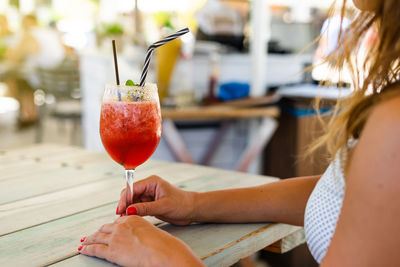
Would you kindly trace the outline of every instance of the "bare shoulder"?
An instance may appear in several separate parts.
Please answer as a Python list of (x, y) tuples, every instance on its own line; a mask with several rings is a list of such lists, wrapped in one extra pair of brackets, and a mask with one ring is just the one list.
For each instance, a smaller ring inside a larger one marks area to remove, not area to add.
[(360, 140), (362, 144), (371, 146), (374, 141), (379, 143), (381, 145), (389, 144), (396, 145), (400, 145), (400, 95), (384, 101), (373, 108), (369, 117), (364, 127)]
[[(400, 92), (399, 95), (384, 101), (378, 104), (372, 111), (370, 117), (368, 121), (371, 123), (375, 124), (379, 123), (398, 122), (400, 121)], [(392, 125), (395, 127), (400, 125)], [(400, 87), (398, 90), (400, 91)]]
[[(365, 125), (355, 150), (350, 160), (349, 177), (353, 176), (363, 177), (366, 177), (362, 179), (377, 179), (378, 172), (387, 177), (386, 181), (392, 177), (394, 183), (400, 184), (400, 179), (398, 179), (400, 172), (400, 96), (396, 96), (378, 104), (372, 111)], [(357, 174), (363, 173), (363, 176), (358, 176)], [(370, 175), (374, 172), (375, 176)]]

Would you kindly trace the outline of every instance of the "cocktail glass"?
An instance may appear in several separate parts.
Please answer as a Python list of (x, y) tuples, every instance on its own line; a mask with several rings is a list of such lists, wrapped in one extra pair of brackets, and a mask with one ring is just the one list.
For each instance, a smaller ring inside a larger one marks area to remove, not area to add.
[(136, 168), (147, 160), (155, 151), (160, 141), (162, 124), (158, 92), (156, 84), (146, 83), (144, 87), (136, 86), (129, 86), (110, 84), (106, 84), (102, 102), (100, 124), (100, 134), (103, 145), (105, 149), (113, 160), (120, 164), (125, 168), (126, 178), (126, 207), (133, 203), (133, 187), (134, 173)]

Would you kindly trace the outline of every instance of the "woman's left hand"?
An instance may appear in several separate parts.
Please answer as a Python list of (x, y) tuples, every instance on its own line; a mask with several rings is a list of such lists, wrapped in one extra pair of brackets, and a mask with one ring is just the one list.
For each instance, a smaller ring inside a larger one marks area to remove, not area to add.
[(138, 216), (124, 216), (119, 218), (113, 223), (102, 225), (98, 231), (85, 238), (80, 248), (80, 253), (89, 256), (93, 256), (104, 259), (122, 266), (203, 266), (201, 260), (197, 258), (188, 246), (183, 242), (164, 231), (156, 227), (144, 219)]

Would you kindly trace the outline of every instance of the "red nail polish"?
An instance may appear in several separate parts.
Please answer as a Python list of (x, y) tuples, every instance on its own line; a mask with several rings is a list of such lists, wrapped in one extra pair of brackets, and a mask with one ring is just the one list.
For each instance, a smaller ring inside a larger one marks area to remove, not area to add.
[(120, 217), (124, 216), (122, 215), (124, 214), (120, 214)]
[(81, 238), (80, 242), (84, 242), (86, 238), (87, 237), (82, 237), (84, 238)]
[(81, 251), (83, 247), (84, 246), (79, 246), (78, 249), (78, 251)]
[(126, 210), (126, 214), (129, 215), (137, 215), (137, 209), (135, 207), (131, 206), (132, 207), (128, 207)]
[(116, 212), (116, 214), (119, 214), (119, 207), (117, 207)]

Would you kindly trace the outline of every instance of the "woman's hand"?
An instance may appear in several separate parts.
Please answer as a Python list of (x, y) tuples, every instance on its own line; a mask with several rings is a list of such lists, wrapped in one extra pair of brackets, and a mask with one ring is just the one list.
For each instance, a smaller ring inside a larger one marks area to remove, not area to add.
[(138, 216), (125, 216), (119, 218), (113, 223), (103, 225), (98, 231), (83, 239), (82, 246), (78, 248), (81, 254), (102, 258), (122, 266), (205, 266), (194, 254), (186, 244)]
[(187, 225), (192, 222), (195, 198), (197, 193), (180, 190), (158, 176), (151, 176), (143, 180), (137, 182), (133, 184), (133, 196), (134, 194), (133, 204), (126, 208), (126, 193), (125, 189), (121, 191), (121, 196), (117, 210), (117, 214), (148, 216), (146, 215), (154, 216), (164, 221), (177, 225)]

